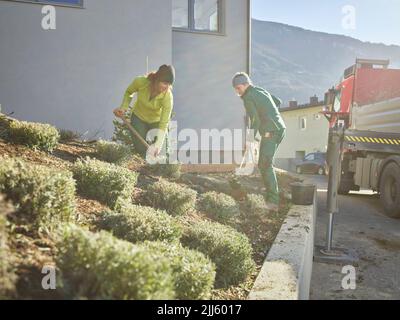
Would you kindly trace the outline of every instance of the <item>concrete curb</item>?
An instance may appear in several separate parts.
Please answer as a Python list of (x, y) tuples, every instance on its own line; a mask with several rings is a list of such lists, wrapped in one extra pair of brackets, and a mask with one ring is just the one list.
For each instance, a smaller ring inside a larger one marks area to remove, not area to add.
[(315, 222), (317, 210), (316, 195), (314, 197), (314, 204), (310, 206), (293, 206), (282, 226), (270, 250), (252, 290), (249, 295), (248, 300), (309, 300), (310, 286), (312, 271), (314, 247)]

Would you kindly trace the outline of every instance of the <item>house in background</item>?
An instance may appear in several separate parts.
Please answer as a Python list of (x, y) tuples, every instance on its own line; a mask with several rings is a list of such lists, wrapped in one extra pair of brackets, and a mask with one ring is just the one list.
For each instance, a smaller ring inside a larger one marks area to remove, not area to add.
[[(200, 129), (244, 129), (242, 102), (235, 95), (231, 87), (231, 78), (236, 71), (250, 71), (250, 0), (56, 0), (35, 0), (25, 1), (0, 0), (0, 103), (5, 113), (14, 112), (14, 116), (23, 120), (49, 123), (58, 127), (87, 133), (87, 137), (111, 138), (113, 131), (112, 110), (120, 105), (125, 90), (135, 77), (156, 69), (162, 64), (175, 64), (177, 79), (174, 89), (175, 109), (178, 130), (193, 128), (200, 133)], [(56, 7), (56, 30), (46, 30), (42, 29), (42, 6), (50, 3)], [(243, 150), (240, 142), (228, 152)], [(208, 152), (203, 144), (198, 151)], [(222, 151), (216, 147), (214, 152)]]
[(280, 168), (288, 170), (295, 171), (297, 163), (304, 158), (307, 154), (315, 152), (326, 152), (328, 141), (329, 128), (328, 121), (319, 113), (325, 109), (325, 103), (320, 101), (315, 96), (310, 98), (310, 103), (302, 105), (298, 105), (296, 101), (291, 101), (287, 107), (280, 110), (287, 127), (287, 133), (277, 152), (275, 165)]

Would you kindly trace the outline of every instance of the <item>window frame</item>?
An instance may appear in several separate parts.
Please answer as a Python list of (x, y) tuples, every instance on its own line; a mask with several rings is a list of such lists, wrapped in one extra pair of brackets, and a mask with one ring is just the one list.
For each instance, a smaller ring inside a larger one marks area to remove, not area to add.
[[(301, 131), (306, 131), (307, 129), (307, 116), (300, 116), (299, 119), (299, 126)], [(303, 128), (303, 124), (304, 122), (304, 126)]]
[(84, 9), (84, 0), (79, 0), (79, 4), (71, 4), (63, 2), (61, 1), (63, 0), (59, 0), (56, 2), (44, 0), (2, 0), (5, 1), (15, 2), (26, 3), (42, 5), (50, 5), (62, 7), (76, 8), (80, 9)]
[(172, 30), (180, 32), (193, 33), (204, 34), (215, 35), (226, 36), (225, 27), (225, 9), (226, 7), (225, 0), (217, 0), (218, 4), (218, 31), (195, 29), (195, 0), (188, 0), (188, 28), (182, 27), (176, 27), (172, 26)]

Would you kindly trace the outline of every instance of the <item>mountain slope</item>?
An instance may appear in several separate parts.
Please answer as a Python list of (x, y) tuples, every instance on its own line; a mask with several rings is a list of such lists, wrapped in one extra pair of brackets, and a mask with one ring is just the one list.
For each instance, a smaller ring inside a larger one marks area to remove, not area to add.
[(317, 94), (321, 100), (328, 88), (337, 83), (343, 73), (344, 69), (355, 63), (355, 58), (391, 59), (391, 66), (400, 67), (400, 46), (390, 46), (365, 42), (345, 36), (312, 31), (279, 23), (253, 20), (252, 31), (252, 73), (255, 84), (265, 87), (284, 101), (285, 106), (289, 100), (294, 98), (301, 103), (307, 103), (310, 96)]

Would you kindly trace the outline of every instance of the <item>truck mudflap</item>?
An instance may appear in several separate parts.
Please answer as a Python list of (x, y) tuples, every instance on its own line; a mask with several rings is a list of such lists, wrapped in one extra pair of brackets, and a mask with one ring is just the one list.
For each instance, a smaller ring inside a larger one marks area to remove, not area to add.
[(400, 133), (386, 133), (370, 131), (346, 130), (345, 133), (343, 146), (345, 149), (349, 149), (353, 151), (362, 151), (379, 152), (395, 154), (400, 154)]

